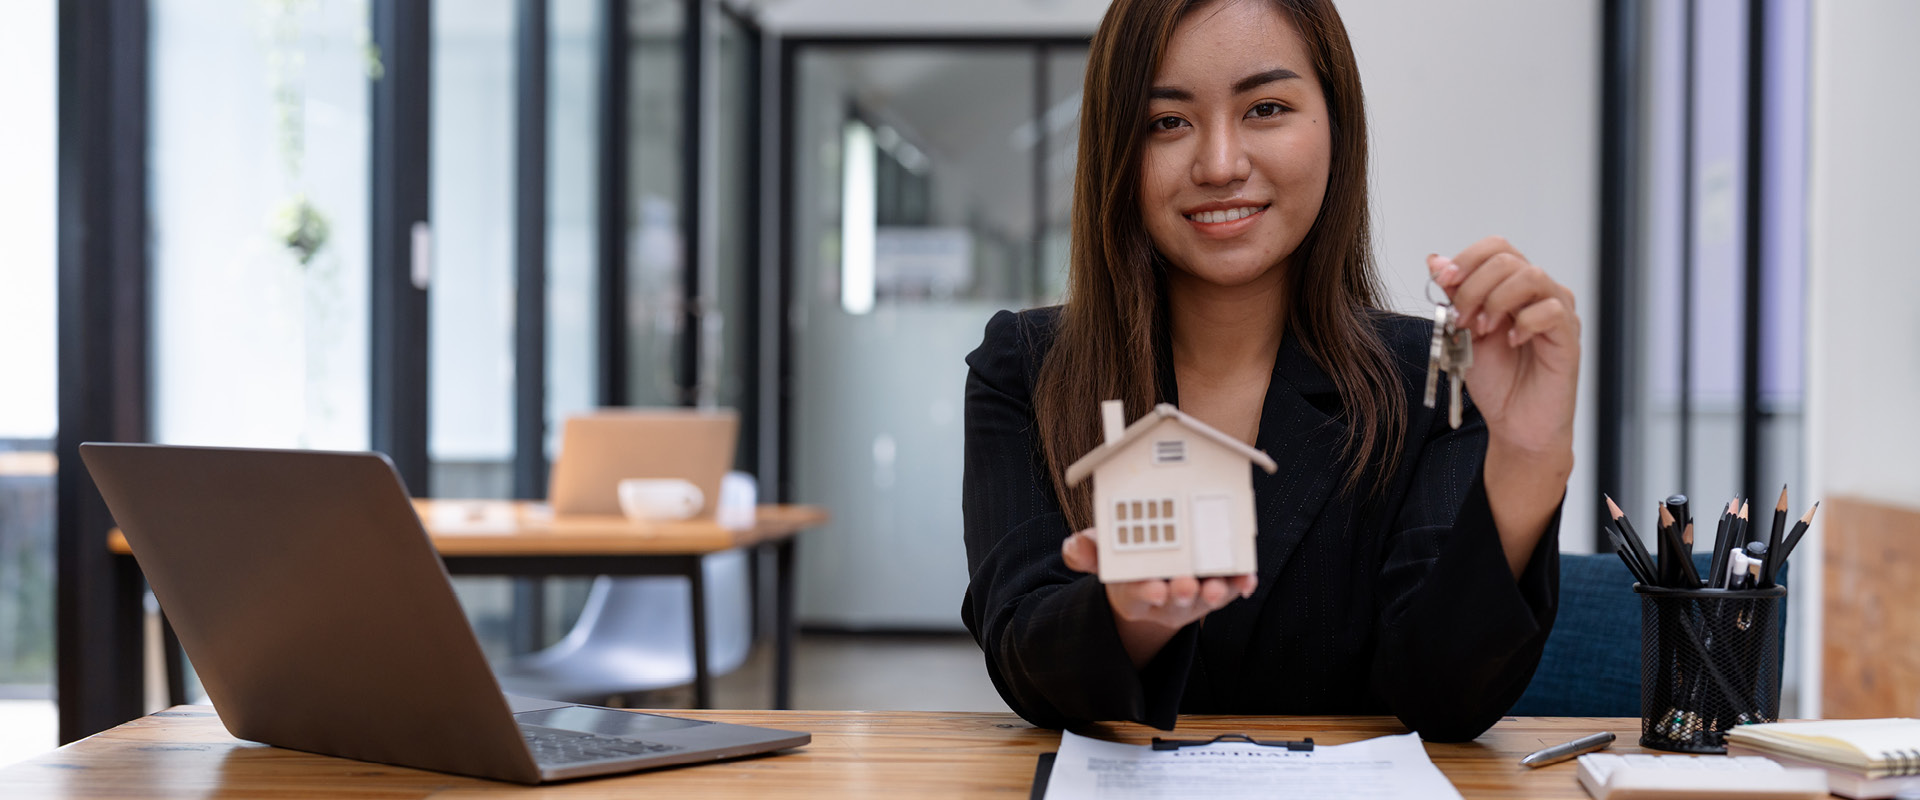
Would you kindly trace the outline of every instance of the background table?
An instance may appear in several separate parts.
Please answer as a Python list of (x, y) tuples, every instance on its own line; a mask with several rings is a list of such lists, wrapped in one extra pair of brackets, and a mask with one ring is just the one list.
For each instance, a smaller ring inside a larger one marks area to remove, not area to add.
[[(443, 799), (506, 795), (573, 798), (658, 797), (744, 798), (859, 797), (1027, 797), (1038, 755), (1058, 749), (1059, 732), (1034, 728), (1009, 713), (734, 711), (669, 711), (672, 715), (812, 732), (813, 744), (781, 754), (534, 788), (315, 755), (234, 740), (207, 707), (183, 706), (129, 723), (0, 772), (0, 797), (19, 798), (322, 796)], [(1571, 761), (1531, 771), (1517, 764), (1522, 756), (1545, 745), (1608, 729), (1621, 737), (1610, 752), (1638, 752), (1639, 721), (1633, 718), (1507, 718), (1473, 743), (1425, 745), (1430, 758), (1466, 798), (1585, 798)], [(1318, 744), (1336, 744), (1406, 731), (1389, 717), (1182, 717), (1177, 733), (1186, 738), (1245, 732), (1260, 738), (1314, 738)], [(1159, 732), (1132, 724), (1091, 726), (1082, 733), (1144, 745)]]
[[(545, 504), (523, 501), (415, 500), (416, 509), (451, 575), (541, 576), (681, 576), (689, 579), (695, 664), (694, 705), (711, 705), (711, 676), (708, 663), (703, 557), (735, 548), (771, 549), (775, 564), (775, 634), (774, 707), (790, 706), (794, 617), (794, 536), (798, 531), (827, 522), (826, 511), (810, 506), (760, 505), (752, 528), (728, 529), (709, 519), (650, 523), (643, 528), (619, 516), (553, 516)], [(131, 564), (120, 572), (124, 585), (119, 594), (124, 620), (139, 620), (144, 578)], [(185, 703), (177, 640), (168, 627), (164, 632), (170, 703)], [(109, 534), (109, 550), (131, 562), (131, 549), (117, 528)], [(122, 680), (137, 688), (144, 685), (138, 664), (120, 670)], [(124, 635), (141, 636), (138, 624), (123, 625)]]

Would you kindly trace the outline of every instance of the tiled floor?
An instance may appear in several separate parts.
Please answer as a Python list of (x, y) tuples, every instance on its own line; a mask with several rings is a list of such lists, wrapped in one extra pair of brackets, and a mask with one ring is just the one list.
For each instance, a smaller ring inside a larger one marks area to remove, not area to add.
[[(861, 709), (872, 710), (1007, 711), (987, 677), (977, 647), (967, 636), (803, 635), (796, 640), (793, 706), (802, 709)], [(0, 700), (0, 767), (53, 749), (56, 737), (56, 713), (52, 700)], [(739, 670), (716, 679), (714, 705), (720, 708), (768, 708), (771, 704), (772, 648), (762, 643)], [(625, 698), (625, 706), (658, 708), (688, 707), (691, 703), (690, 687)]]

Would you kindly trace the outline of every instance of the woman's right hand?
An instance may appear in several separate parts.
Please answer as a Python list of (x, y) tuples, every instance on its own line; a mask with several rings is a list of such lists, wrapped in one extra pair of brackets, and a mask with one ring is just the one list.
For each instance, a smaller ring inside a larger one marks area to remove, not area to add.
[[(1104, 584), (1122, 642), (1135, 668), (1143, 668), (1179, 630), (1238, 598), (1250, 597), (1257, 584), (1257, 575), (1198, 578), (1192, 576)], [(1069, 536), (1062, 545), (1063, 558), (1070, 569), (1097, 575), (1099, 562), (1095, 529), (1090, 528)]]

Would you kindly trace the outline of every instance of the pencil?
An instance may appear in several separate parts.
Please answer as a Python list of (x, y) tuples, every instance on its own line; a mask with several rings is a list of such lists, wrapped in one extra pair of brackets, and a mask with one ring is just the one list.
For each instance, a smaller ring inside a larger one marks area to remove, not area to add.
[(1784, 485), (1775, 509), (1768, 541), (1768, 556), (1762, 569), (1761, 584), (1765, 586), (1772, 586), (1778, 566), (1778, 559), (1782, 546), (1782, 539), (1788, 514), (1788, 500), (1787, 487)]
[(1742, 500), (1739, 511), (1733, 523), (1732, 533), (1734, 542), (1738, 545), (1744, 545), (1747, 540), (1747, 533), (1750, 522), (1750, 501)]
[(1644, 585), (1650, 586), (1654, 585), (1650, 575), (1645, 574), (1633, 554), (1624, 541), (1624, 536), (1611, 524), (1604, 524), (1603, 528), (1614, 544), (1616, 553), (1637, 581)]
[(1676, 584), (1672, 549), (1667, 531), (1671, 524), (1671, 516), (1663, 503), (1657, 505), (1655, 536), (1656, 554), (1660, 581), (1662, 586), (1672, 586)]
[(1682, 551), (1682, 562), (1691, 578), (1693, 583), (1687, 588), (1701, 588), (1703, 584), (1692, 558), (1694, 541), (1694, 523), (1689, 519), (1684, 525), (1681, 536), (1683, 546)]
[(1782, 566), (1795, 548), (1802, 537), (1807, 531), (1811, 521), (1820, 506), (1817, 501), (1793, 527), (1783, 546), (1779, 559)]
[(1663, 504), (1660, 508), (1660, 533), (1671, 557), (1664, 576), (1670, 586), (1677, 588), (1698, 588), (1698, 574), (1692, 564), (1689, 549), (1683, 545), (1681, 527), (1667, 506)]
[(1727, 534), (1732, 519), (1737, 509), (1738, 498), (1731, 500), (1718, 520), (1708, 578), (1710, 588), (1725, 588), (1724, 577), (1728, 552), (1731, 542)]
[(1657, 576), (1657, 566), (1646, 550), (1637, 532), (1616, 503), (1608, 496), (1603, 494), (1612, 520), (1619, 528), (1628, 545), (1649, 575), (1656, 578), (1654, 585), (1658, 585)]

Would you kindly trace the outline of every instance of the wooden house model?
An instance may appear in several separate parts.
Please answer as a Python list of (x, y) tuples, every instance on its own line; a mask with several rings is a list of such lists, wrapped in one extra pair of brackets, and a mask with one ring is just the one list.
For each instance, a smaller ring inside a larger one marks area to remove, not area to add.
[(1278, 465), (1266, 454), (1164, 403), (1127, 427), (1121, 401), (1111, 400), (1101, 403), (1105, 442), (1070, 466), (1065, 477), (1071, 487), (1092, 476), (1101, 582), (1116, 582), (1189, 576), (1203, 577), (1252, 573), (1256, 570), (1255, 537), (1257, 527), (1249, 462), (1273, 474)]

